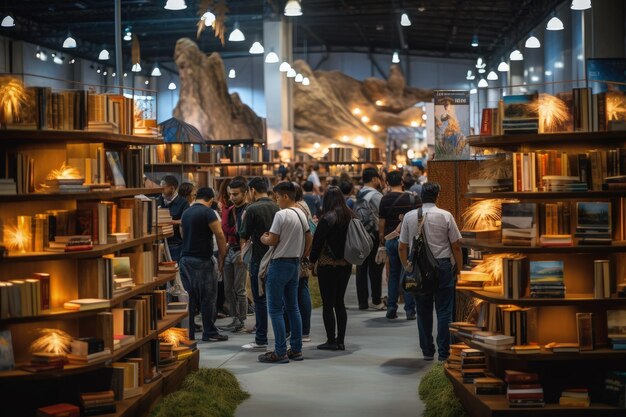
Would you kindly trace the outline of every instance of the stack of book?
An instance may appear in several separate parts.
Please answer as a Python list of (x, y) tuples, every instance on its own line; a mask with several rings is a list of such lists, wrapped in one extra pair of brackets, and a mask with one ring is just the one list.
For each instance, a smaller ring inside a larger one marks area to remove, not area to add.
[(479, 377), (474, 379), (474, 386), (476, 395), (499, 395), (504, 394), (506, 389), (506, 385), (502, 379), (494, 377)]
[(508, 192), (513, 190), (513, 179), (470, 179), (468, 185), (468, 193), (483, 193), (504, 192)]
[(611, 343), (612, 350), (626, 350), (626, 310), (607, 310), (607, 323), (608, 337)]
[(533, 373), (529, 373), (511, 370), (505, 370), (505, 380), (508, 384), (507, 391), (507, 399), (511, 408), (541, 407), (545, 406), (543, 391), (542, 387), (539, 383), (539, 378), (537, 374)]
[(570, 342), (552, 342), (545, 345), (546, 350), (552, 351), (554, 353), (579, 352), (580, 352), (580, 346), (578, 343)]
[(538, 99), (538, 94), (531, 95), (509, 95), (502, 98), (503, 107), (504, 105), (502, 124), (502, 129), (504, 134), (534, 134), (538, 133), (539, 127), (539, 118), (535, 104)]
[(485, 344), (495, 350), (506, 350), (510, 348), (515, 342), (515, 338), (511, 336), (507, 335), (497, 334), (485, 335), (475, 334), (474, 339)]
[(468, 348), (461, 351), (461, 373), (464, 383), (473, 383), (475, 378), (480, 378), (485, 376), (486, 366), (486, 359), (484, 353), (477, 349)]
[(98, 309), (102, 309), (110, 307), (110, 301), (106, 299), (88, 298), (81, 299), (77, 299), (68, 301), (64, 303), (63, 307), (68, 310), (79, 311), (93, 310)]
[(566, 290), (564, 282), (563, 261), (530, 261), (530, 296), (534, 298), (565, 298)]
[(66, 252), (71, 252), (91, 250), (93, 249), (93, 243), (90, 236), (76, 236), (69, 239), (65, 245), (64, 250)]
[(70, 364), (77, 364), (79, 365), (91, 363), (101, 359), (111, 354), (110, 349), (105, 349), (103, 340), (95, 337), (85, 337), (83, 338), (76, 338), (71, 343), (71, 354), (67, 354)]
[(156, 224), (159, 235), (170, 235), (174, 233), (174, 227), (172, 223), (173, 221), (168, 208), (158, 208), (157, 211), (157, 224)]
[(22, 366), (21, 369), (32, 373), (63, 369), (68, 360), (66, 355), (46, 352), (33, 352), (32, 355), (30, 364)]
[(605, 383), (604, 400), (607, 404), (621, 408), (626, 408), (626, 372), (612, 371), (614, 372), (609, 372), (605, 378)]
[(577, 176), (568, 176), (552, 175), (543, 176), (544, 191), (549, 192), (582, 192), (587, 191), (587, 183), (583, 182), (580, 182), (580, 178)]
[(575, 388), (573, 389), (568, 389), (563, 391), (559, 400), (559, 404), (562, 406), (586, 408), (590, 406), (590, 401), (589, 392), (587, 388)]
[(173, 351), (174, 347), (174, 343), (168, 343), (162, 342), (158, 344), (160, 353), (159, 358), (159, 365), (166, 365), (176, 361)]
[(485, 282), (491, 282), (492, 280), (491, 276), (485, 273), (474, 271), (460, 271), (460, 275), (457, 284), (457, 288), (466, 288), (480, 290), (482, 289)]
[(502, 226), (502, 242), (505, 245), (520, 246), (535, 246), (537, 234), (536, 220), (537, 216), (537, 205), (534, 203), (502, 203), (502, 216), (501, 220)]
[(463, 349), (467, 349), (470, 347), (463, 343), (450, 344), (450, 355), (447, 360), (447, 364), (446, 365), (448, 369), (459, 370), (460, 372), (461, 368), (462, 360), (461, 353)]
[(114, 396), (114, 392), (110, 390), (98, 392), (82, 393), (80, 395), (80, 402), (82, 410), (82, 416), (94, 416), (104, 414), (114, 413), (117, 411)]
[(90, 191), (90, 186), (84, 185), (85, 179), (83, 178), (75, 178), (71, 179), (46, 179), (45, 183), (47, 192), (75, 193), (82, 192), (86, 192)]
[(453, 322), (449, 324), (449, 330), (452, 335), (456, 335), (464, 337), (471, 339), (473, 338), (473, 333), (484, 330), (483, 327), (478, 327), (475, 323), (465, 322)]
[[(604, 178), (604, 182), (603, 187), (609, 190), (620, 189), (626, 189), (626, 175), (618, 175)], [(626, 150), (620, 150), (622, 153), (626, 154)], [(626, 169), (626, 165), (622, 168)]]
[(611, 225), (611, 202), (577, 202), (577, 219), (578, 223), (576, 229), (575, 237), (578, 238), (581, 245), (588, 244), (612, 244)]
[(574, 243), (572, 235), (568, 234), (548, 234), (540, 236), (539, 245), (543, 247), (571, 247)]
[(16, 183), (14, 179), (0, 179), (0, 195), (15, 195), (16, 193)]

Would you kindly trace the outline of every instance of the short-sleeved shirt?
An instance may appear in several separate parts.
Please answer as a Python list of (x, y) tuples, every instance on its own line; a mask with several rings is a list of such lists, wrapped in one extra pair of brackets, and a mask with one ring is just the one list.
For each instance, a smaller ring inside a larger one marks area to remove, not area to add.
[(307, 179), (309, 181), (315, 186), (320, 187), (321, 185), (321, 183), (318, 175), (316, 171), (312, 170), (309, 175)]
[[(422, 207), (422, 214), (424, 216), (424, 224), (427, 240), (434, 257), (437, 259), (450, 258), (454, 264), (454, 261), (451, 244), (461, 240), (461, 235), (454, 218), (448, 211), (438, 208), (434, 203), (424, 203)], [(405, 214), (402, 224), (399, 242), (409, 245), (411, 245), (418, 232), (418, 210), (413, 210)]]
[(361, 188), (361, 189), (357, 195), (357, 199), (361, 197), (361, 196), (369, 201), (372, 211), (376, 218), (376, 224), (378, 224), (379, 216), (379, 208), (383, 195), (379, 191), (372, 187), (365, 186)]
[(275, 216), (269, 232), (274, 234), (279, 235), (279, 242), (274, 251), (271, 259), (286, 258), (297, 258), (301, 257), (304, 251), (305, 243), (305, 234), (309, 229), (308, 222), (305, 213), (300, 209), (296, 207), (279, 210)]
[(208, 259), (212, 258), (213, 252), (213, 233), (209, 225), (214, 222), (219, 220), (214, 210), (207, 207), (202, 204), (196, 203), (184, 212), (181, 221), (181, 225), (183, 233), (183, 243), (181, 257), (187, 256)]
[(247, 206), (242, 217), (241, 227), (238, 232), (241, 239), (252, 239), (252, 261), (259, 262), (270, 247), (261, 243), (260, 238), (264, 233), (269, 231), (273, 221), (274, 216), (279, 210), (278, 205), (269, 198), (263, 197)]
[(397, 228), (401, 221), (400, 216), (405, 214), (421, 206), (421, 201), (419, 197), (407, 192), (391, 192), (384, 195), (381, 200), (379, 208), (379, 213), (380, 219), (385, 219), (385, 224), (384, 235), (387, 235)]
[[(158, 207), (163, 208), (168, 208), (171, 216), (173, 220), (180, 220), (185, 210), (189, 208), (189, 204), (186, 199), (178, 195), (169, 203), (161, 195), (157, 199), (157, 203)], [(178, 225), (174, 225), (174, 235), (167, 239), (168, 244), (177, 246), (182, 244), (183, 241), (181, 237)]]

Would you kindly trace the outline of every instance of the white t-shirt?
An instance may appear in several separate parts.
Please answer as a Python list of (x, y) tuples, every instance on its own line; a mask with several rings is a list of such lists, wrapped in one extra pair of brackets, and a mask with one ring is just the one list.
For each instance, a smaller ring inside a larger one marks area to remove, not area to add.
[(273, 222), (269, 232), (274, 234), (279, 235), (279, 242), (274, 251), (271, 259), (286, 258), (300, 258), (304, 252), (305, 242), (305, 232), (309, 230), (308, 223), (306, 216), (301, 209), (296, 207), (279, 210), (275, 215)]
[(320, 187), (321, 185), (321, 183), (318, 175), (316, 171), (314, 170), (312, 170), (309, 175), (307, 179), (309, 181), (315, 186)]
[[(453, 254), (450, 245), (461, 239), (461, 234), (452, 215), (448, 211), (438, 208), (434, 203), (424, 203), (422, 207), (422, 214), (424, 216), (424, 224), (427, 241), (435, 259), (450, 258), (454, 264)], [(410, 246), (418, 232), (418, 209), (406, 213), (403, 219), (399, 241)]]

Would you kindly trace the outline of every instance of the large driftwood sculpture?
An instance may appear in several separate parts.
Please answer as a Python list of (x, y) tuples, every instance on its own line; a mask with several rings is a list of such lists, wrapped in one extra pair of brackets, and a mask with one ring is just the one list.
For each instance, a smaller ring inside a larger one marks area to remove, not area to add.
[(177, 42), (175, 50), (175, 61), (179, 69), (180, 81), (180, 95), (179, 101), (174, 111), (174, 116), (196, 127), (206, 139), (213, 140), (259, 138), (264, 138), (262, 119), (257, 116), (251, 108), (242, 103), (238, 94), (229, 94), (226, 79), (223, 61), (216, 52), (208, 56), (199, 49), (195, 42), (187, 38), (183, 38)]

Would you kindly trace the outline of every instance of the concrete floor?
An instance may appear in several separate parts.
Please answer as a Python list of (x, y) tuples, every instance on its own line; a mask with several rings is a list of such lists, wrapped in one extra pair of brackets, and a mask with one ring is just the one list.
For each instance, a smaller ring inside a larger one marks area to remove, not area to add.
[[(228, 342), (200, 343), (200, 367), (223, 367), (234, 372), (245, 390), (251, 394), (251, 398), (240, 405), (236, 417), (295, 416), (301, 417), (338, 416), (381, 417), (420, 416), (423, 411), (423, 403), (418, 399), (417, 388), (421, 377), (430, 367), (432, 362), (423, 361), (418, 346), (416, 321), (407, 321), (402, 309), (397, 320), (386, 320), (384, 311), (359, 311), (357, 307), (355, 285), (353, 276), (345, 299), (348, 307), (348, 326), (346, 338), (346, 352), (319, 351), (315, 346), (326, 341), (320, 308), (312, 311), (312, 342), (304, 344), (303, 351), (306, 360), (287, 364), (273, 365), (258, 363), (257, 356), (262, 352), (245, 352), (240, 346), (253, 340), (255, 336), (248, 334), (230, 334)], [(227, 324), (230, 319), (223, 319), (218, 324)], [(310, 285), (318, 285), (313, 277)]]

